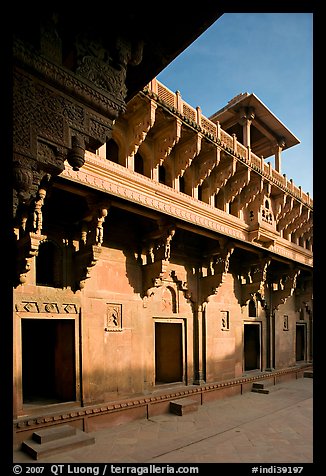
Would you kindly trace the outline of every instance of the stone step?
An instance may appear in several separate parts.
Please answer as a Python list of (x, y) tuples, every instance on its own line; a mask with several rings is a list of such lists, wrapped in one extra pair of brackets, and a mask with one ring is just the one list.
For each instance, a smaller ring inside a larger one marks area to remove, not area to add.
[(263, 394), (269, 394), (269, 390), (265, 389), (263, 383), (253, 383), (252, 386), (252, 390), (250, 391)]
[(59, 453), (70, 450), (90, 445), (95, 443), (95, 438), (88, 435), (80, 430), (75, 429), (75, 434), (70, 436), (66, 436), (55, 439), (45, 442), (40, 443), (35, 441), (33, 437), (31, 439), (27, 440), (22, 443), (22, 451), (26, 452), (36, 460), (42, 458)]
[(186, 398), (182, 398), (172, 401), (170, 401), (170, 412), (177, 415), (181, 416), (187, 413), (197, 411), (199, 403), (191, 398), (185, 397)]
[(313, 378), (313, 370), (305, 370), (303, 376), (306, 378)]
[(269, 394), (269, 390), (268, 389), (252, 388), (252, 392), (264, 394)]
[(70, 436), (74, 436), (76, 433), (76, 428), (70, 425), (58, 425), (56, 426), (47, 428), (39, 430), (34, 432), (32, 436), (33, 440), (41, 444), (58, 439)]

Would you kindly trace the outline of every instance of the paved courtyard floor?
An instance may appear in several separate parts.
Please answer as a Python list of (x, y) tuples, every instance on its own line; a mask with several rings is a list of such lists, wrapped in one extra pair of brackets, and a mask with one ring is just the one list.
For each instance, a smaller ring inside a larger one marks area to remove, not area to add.
[(15, 463), (137, 463), (272, 463), (276, 464), (289, 463), (313, 463), (313, 378), (299, 378), (269, 387), (270, 394), (263, 394), (250, 392), (206, 403), (200, 406), (197, 411), (181, 416), (166, 413), (149, 419), (139, 420), (88, 434), (95, 437), (95, 444), (78, 449), (65, 452), (35, 461), (22, 451), (15, 451), (13, 457)]

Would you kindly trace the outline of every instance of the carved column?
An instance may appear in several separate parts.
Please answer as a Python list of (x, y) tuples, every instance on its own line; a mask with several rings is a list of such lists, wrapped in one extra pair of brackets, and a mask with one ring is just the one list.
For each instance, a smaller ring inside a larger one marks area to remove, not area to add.
[(255, 113), (254, 108), (250, 107), (242, 107), (239, 114), (240, 116), (239, 120), (239, 124), (243, 126), (243, 145), (246, 147), (251, 147), (250, 127), (252, 122), (255, 117)]
[(283, 137), (278, 140), (276, 145), (275, 146), (275, 169), (277, 172), (281, 173), (281, 154), (282, 150), (285, 146), (285, 140)]

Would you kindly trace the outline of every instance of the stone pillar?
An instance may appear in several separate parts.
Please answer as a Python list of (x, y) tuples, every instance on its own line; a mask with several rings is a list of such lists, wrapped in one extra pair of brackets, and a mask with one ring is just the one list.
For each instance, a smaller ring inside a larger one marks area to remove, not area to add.
[(285, 141), (284, 138), (280, 138), (277, 143), (275, 147), (275, 170), (280, 173), (281, 173), (281, 152), (285, 145)]
[(267, 284), (267, 294), (265, 303), (264, 307), (266, 318), (266, 371), (273, 371), (275, 364), (275, 312), (272, 301), (273, 295), (273, 284), (269, 282)]
[(240, 118), (239, 122), (241, 126), (242, 124), (243, 130), (243, 145), (246, 147), (251, 147), (251, 143), (250, 130), (251, 124), (255, 116), (254, 108), (250, 107), (242, 107), (240, 111)]
[(201, 385), (205, 383), (204, 374), (204, 347), (203, 343), (204, 339), (204, 309), (203, 305), (198, 305), (197, 309), (195, 309), (194, 316), (194, 345), (195, 349), (194, 353), (195, 355), (194, 384)]

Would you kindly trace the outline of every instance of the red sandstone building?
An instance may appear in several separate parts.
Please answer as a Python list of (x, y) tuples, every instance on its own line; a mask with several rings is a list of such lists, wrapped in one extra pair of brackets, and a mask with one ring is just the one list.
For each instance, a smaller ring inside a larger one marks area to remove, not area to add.
[[(122, 411), (130, 419), (167, 411), (171, 400), (187, 395), (204, 401), (221, 393), (230, 394), (251, 389), (253, 381), (269, 382), (300, 375), (312, 362), (312, 230), (313, 200), (281, 172), (281, 151), (300, 142), (254, 94), (242, 93), (209, 118), (183, 100), (180, 92), (174, 93), (154, 78), (160, 67), (149, 70), (137, 86), (136, 76), (128, 83), (130, 64), (137, 68), (146, 52), (142, 42), (101, 38), (80, 28), (80, 36), (64, 36), (64, 25), (53, 18), (33, 35), (28, 30), (19, 31), (14, 47), (15, 91), (14, 125), (15, 229), (17, 256), (17, 278), (14, 288), (14, 426), (16, 446), (31, 436), (34, 430), (67, 423), (85, 432), (118, 422)], [(189, 30), (183, 38), (183, 48), (190, 35)], [(203, 19), (199, 20), (196, 31), (199, 35)], [(105, 61), (104, 48), (110, 49)], [(88, 40), (94, 40), (91, 50)]]

